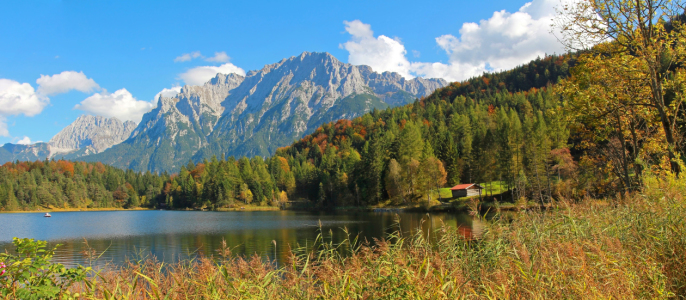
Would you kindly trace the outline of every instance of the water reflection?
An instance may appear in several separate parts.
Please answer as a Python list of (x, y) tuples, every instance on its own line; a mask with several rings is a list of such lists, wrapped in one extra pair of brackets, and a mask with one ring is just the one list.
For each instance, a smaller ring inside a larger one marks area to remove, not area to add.
[(425, 234), (445, 225), (457, 228), (467, 238), (478, 237), (484, 225), (466, 214), (443, 213), (439, 214), (376, 212), (341, 212), (335, 213), (280, 211), (258, 212), (207, 212), (185, 211), (114, 211), (110, 212), (55, 212), (52, 218), (43, 218), (41, 214), (32, 213), (10, 214), (0, 214), (0, 249), (10, 250), (12, 237), (26, 237), (63, 244), (56, 253), (55, 260), (69, 266), (88, 263), (84, 241), (98, 254), (104, 252), (95, 265), (111, 262), (119, 264), (129, 259), (135, 260), (153, 255), (163, 262), (171, 262), (199, 255), (215, 256), (224, 239), (234, 254), (250, 256), (256, 254), (266, 259), (283, 261), (289, 250), (312, 245), (321, 230), (327, 241), (339, 243), (349, 237), (342, 229), (347, 228), (352, 237), (359, 235), (360, 241), (382, 238), (399, 228), (407, 235), (420, 226)]

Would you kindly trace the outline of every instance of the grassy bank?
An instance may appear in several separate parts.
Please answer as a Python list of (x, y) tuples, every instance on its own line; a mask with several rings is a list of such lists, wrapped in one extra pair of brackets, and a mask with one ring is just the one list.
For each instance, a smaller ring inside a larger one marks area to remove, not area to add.
[(337, 246), (320, 239), (317, 250), (307, 253), (295, 250), (288, 262), (278, 267), (257, 257), (245, 258), (231, 256), (229, 249), (218, 249), (223, 258), (217, 259), (206, 258), (169, 265), (151, 260), (133, 262), (124, 266), (101, 271), (92, 280), (76, 282), (68, 289), (88, 298), (147, 299), (459, 299), (465, 298), (488, 299), (608, 299), (679, 298), (686, 295), (686, 182), (669, 177), (659, 181), (648, 177), (644, 191), (630, 196), (601, 200), (588, 200), (581, 203), (558, 203), (558, 209), (516, 214), (512, 220), (495, 220), (487, 225), (480, 240), (466, 240), (455, 229), (442, 227), (431, 233), (440, 237), (436, 243), (429, 243), (422, 234), (411, 236), (391, 236), (372, 245), (361, 245), (352, 238)]
[[(492, 213), (500, 211), (512, 211), (538, 209), (543, 207), (550, 208), (556, 206), (556, 203), (546, 203), (544, 207), (540, 202), (523, 199), (514, 202), (510, 202), (510, 197), (509, 193), (505, 192), (507, 196), (503, 198), (501, 194), (481, 197), (477, 196), (457, 198), (457, 199), (443, 195), (440, 202), (437, 197), (433, 197), (431, 202), (429, 203), (426, 198), (410, 204), (398, 204), (394, 203), (389, 200), (372, 206), (350, 206), (336, 207), (335, 210), (340, 211), (376, 211), (381, 210), (388, 211), (425, 212), (469, 212), (475, 209), (473, 206), (475, 201), (479, 203), (479, 211), (483, 213)], [(502, 198), (503, 202), (497, 201)], [(311, 209), (316, 210), (317, 208)]]

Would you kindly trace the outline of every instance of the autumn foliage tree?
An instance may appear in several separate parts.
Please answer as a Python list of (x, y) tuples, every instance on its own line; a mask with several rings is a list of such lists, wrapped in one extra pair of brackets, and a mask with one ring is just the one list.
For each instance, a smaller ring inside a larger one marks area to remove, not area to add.
[(600, 143), (612, 162), (609, 171), (619, 177), (627, 190), (636, 186), (635, 179), (641, 171), (640, 160), (658, 159), (651, 164), (657, 166), (662, 164), (673, 172), (681, 172), (676, 158), (683, 153), (683, 132), (678, 127), (684, 120), (684, 90), (686, 75), (684, 71), (684, 62), (686, 58), (686, 28), (683, 23), (685, 2), (681, 0), (584, 0), (561, 6), (555, 28), (561, 32), (562, 40), (569, 50), (583, 50), (571, 77), (561, 85), (562, 94), (569, 100), (569, 113), (586, 133), (588, 143)]
[(440, 194), (439, 190), (446, 184), (447, 172), (446, 172), (442, 162), (434, 157), (429, 157), (422, 162), (420, 166), (423, 184), (423, 185), (428, 192), (427, 195), (429, 203), (431, 202), (433, 193), (438, 194), (440, 200)]

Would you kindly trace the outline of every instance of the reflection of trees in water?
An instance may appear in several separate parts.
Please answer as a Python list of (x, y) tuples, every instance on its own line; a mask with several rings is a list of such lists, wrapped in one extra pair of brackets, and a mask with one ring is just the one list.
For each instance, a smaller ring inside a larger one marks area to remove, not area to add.
[[(467, 239), (481, 238), (485, 225), (485, 221), (479, 218), (473, 217), (466, 214), (452, 214), (447, 213), (443, 214), (414, 214), (401, 217), (400, 222), (400, 226), (405, 236), (416, 234), (420, 229), (425, 237), (433, 241), (440, 237), (440, 229), (444, 226), (457, 228), (457, 232)], [(396, 226), (393, 231), (397, 230)]]
[(482, 235), (486, 224), (484, 220), (480, 218), (472, 218), (472, 222), (470, 227), (461, 227), (464, 228), (469, 228), (470, 230), (470, 234), (469, 236), (465, 235), (466, 236), (464, 237), (480, 239)]
[[(385, 238), (388, 234), (402, 230), (403, 236), (408, 237), (419, 230), (430, 239), (436, 238), (435, 232), (443, 226), (458, 228), (458, 232), (468, 238), (478, 237), (483, 227), (482, 221), (476, 220), (465, 214), (387, 213), (352, 212), (340, 213), (307, 213), (277, 212), (273, 215), (276, 228), (252, 228), (248, 218), (242, 228), (225, 232), (195, 234), (183, 233), (175, 234), (171, 233), (111, 238), (96, 238), (87, 240), (89, 245), (98, 255), (106, 251), (93, 265), (102, 266), (108, 263), (120, 264), (129, 260), (133, 261), (154, 257), (161, 261), (169, 263), (198, 256), (217, 257), (222, 246), (222, 240), (225, 240), (233, 255), (250, 256), (256, 254), (265, 259), (283, 262), (290, 251), (305, 247), (311, 250), (312, 244), (321, 232), (324, 242), (338, 244), (349, 238), (373, 244), (375, 239)], [(59, 241), (61, 246), (56, 253), (55, 260), (69, 266), (89, 263), (86, 253), (87, 248), (82, 239)], [(316, 220), (321, 220), (323, 227), (302, 225), (298, 227), (293, 226), (294, 219), (305, 224), (316, 224)], [(342, 245), (339, 250), (343, 253), (349, 253), (349, 245)], [(217, 231), (227, 231), (217, 224)], [(177, 224), (179, 229), (183, 229), (184, 224)], [(349, 236), (342, 228), (348, 229)]]

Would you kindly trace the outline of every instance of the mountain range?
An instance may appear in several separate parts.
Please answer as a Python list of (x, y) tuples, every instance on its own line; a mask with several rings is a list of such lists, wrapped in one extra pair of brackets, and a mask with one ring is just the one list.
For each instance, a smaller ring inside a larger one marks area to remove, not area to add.
[(25, 161), (42, 160), (48, 158), (57, 158), (74, 159), (83, 156), (99, 153), (112, 146), (120, 143), (128, 138), (136, 127), (135, 123), (131, 121), (123, 122), (115, 118), (107, 118), (99, 116), (82, 115), (73, 122), (58, 133), (48, 143), (40, 142), (28, 145), (16, 144), (6, 144), (0, 147), (0, 162), (14, 161), (16, 160)]
[[(156, 108), (144, 115), (134, 130), (132, 122), (105, 125), (105, 120), (83, 122), (82, 118), (99, 118), (83, 116), (55, 136), (50, 142), (31, 145), (6, 145), (0, 148), (0, 160), (31, 160), (43, 157), (60, 157), (89, 161), (98, 161), (121, 168), (128, 168), (138, 171), (176, 171), (190, 160), (198, 161), (215, 156), (267, 156), (273, 154), (277, 148), (286, 146), (325, 123), (341, 119), (351, 119), (373, 110), (410, 103), (448, 84), (444, 79), (405, 78), (394, 72), (375, 73), (369, 66), (356, 66), (339, 61), (329, 53), (304, 52), (300, 55), (284, 59), (277, 63), (264, 66), (261, 70), (251, 71), (244, 76), (233, 74), (219, 74), (201, 86), (185, 85), (175, 97), (158, 97)], [(95, 134), (97, 127), (110, 134)]]

